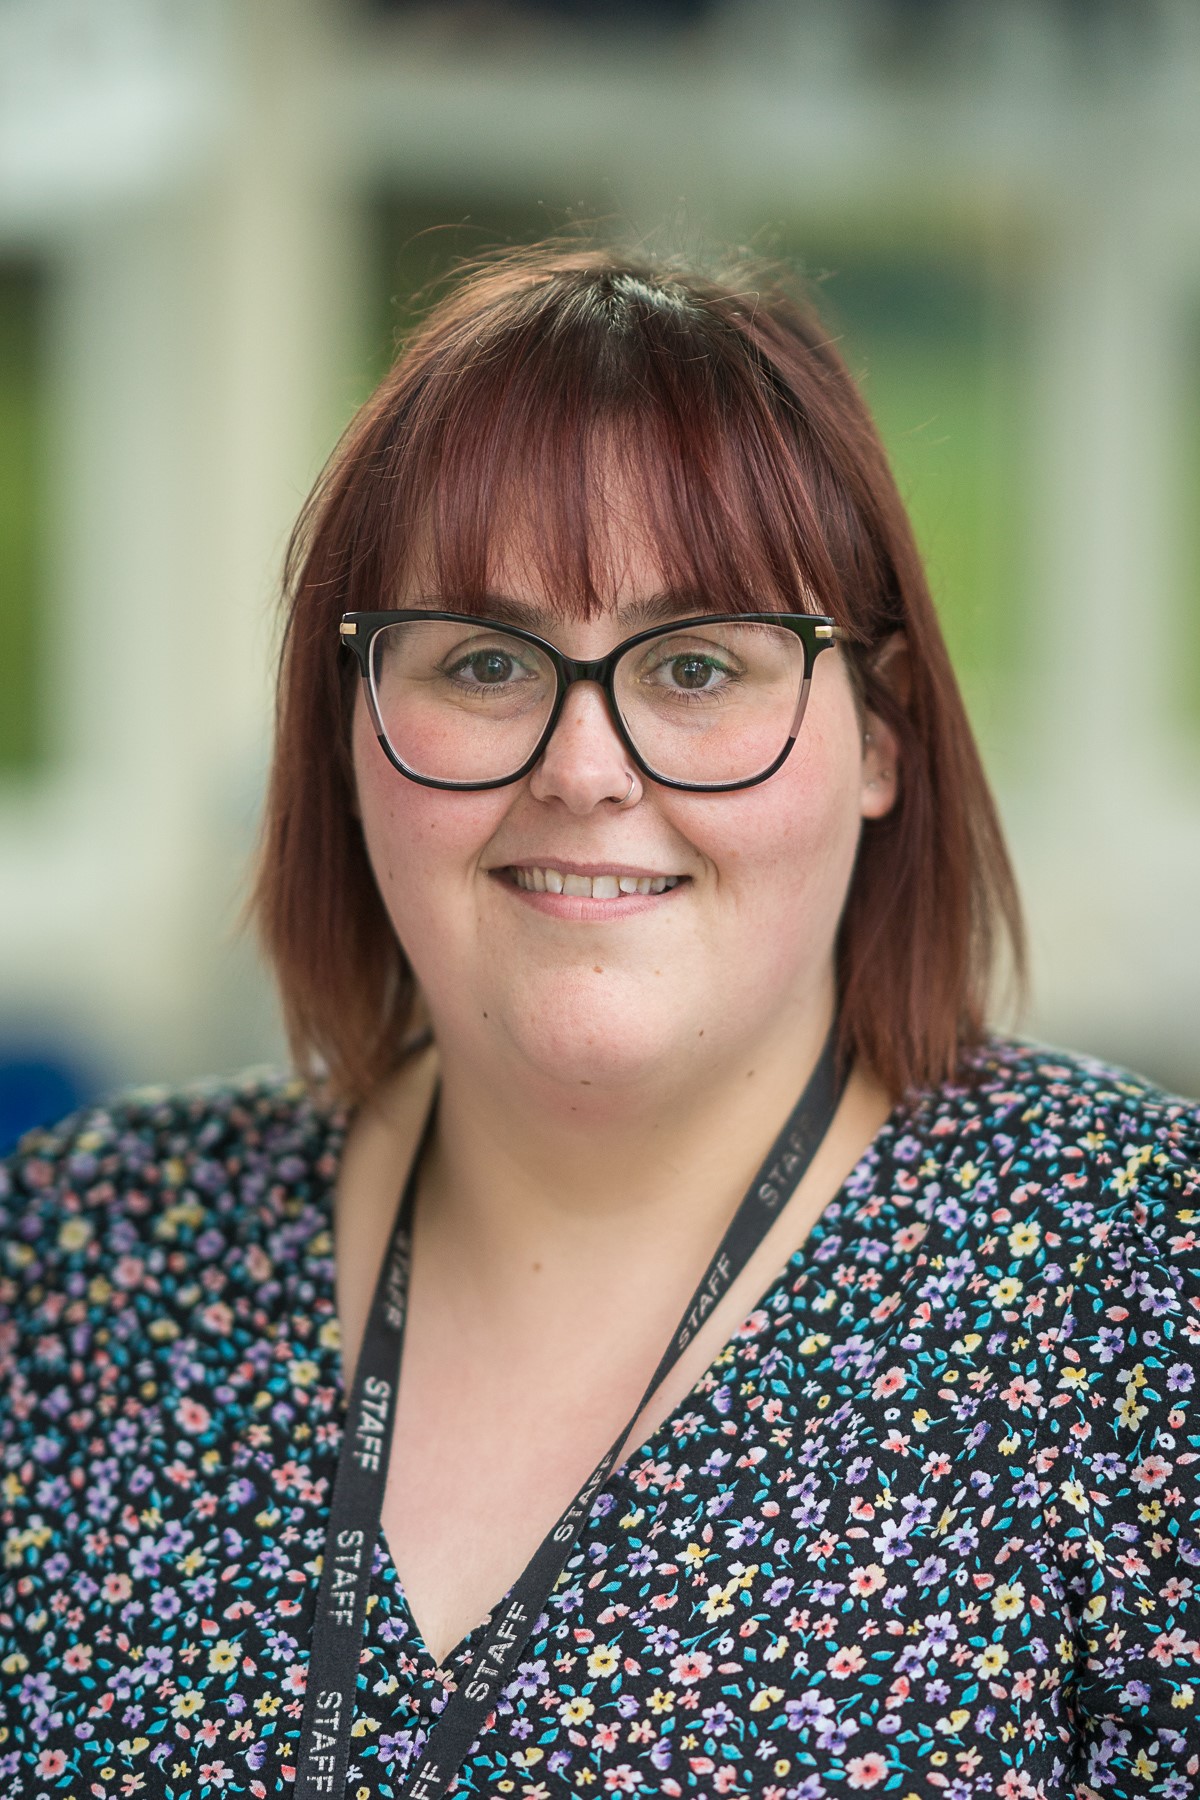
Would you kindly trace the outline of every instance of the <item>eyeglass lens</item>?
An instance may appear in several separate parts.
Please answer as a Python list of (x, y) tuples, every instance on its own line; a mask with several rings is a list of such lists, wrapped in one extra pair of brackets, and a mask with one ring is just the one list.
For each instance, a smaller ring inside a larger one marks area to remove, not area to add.
[[(616, 666), (613, 685), (617, 709), (631, 741), (650, 770), (668, 779), (702, 785), (746, 781), (772, 767), (793, 734), (806, 669), (803, 640), (786, 628), (768, 624), (718, 621), (684, 629), (669, 627), (625, 651)], [(380, 723), (396, 758), (415, 775), (451, 782), (489, 782), (515, 774), (533, 754), (553, 712), (558, 689), (554, 662), (537, 646), (489, 624), (431, 619), (391, 623), (378, 631), (372, 645), (371, 680)]]

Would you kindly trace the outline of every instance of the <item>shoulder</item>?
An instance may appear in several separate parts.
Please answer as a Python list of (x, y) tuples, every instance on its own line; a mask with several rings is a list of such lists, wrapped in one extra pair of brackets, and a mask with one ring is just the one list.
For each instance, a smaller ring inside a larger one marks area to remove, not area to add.
[(960, 1079), (914, 1097), (907, 1117), (915, 1139), (949, 1166), (961, 1167), (963, 1159), (985, 1153), (993, 1177), (1002, 1174), (1006, 1185), (1070, 1205), (1084, 1195), (1112, 1218), (1129, 1209), (1123, 1203), (1133, 1197), (1195, 1197), (1200, 1205), (1200, 1102), (1165, 1091), (1147, 1078), (1088, 1056), (1014, 1038), (993, 1035), (964, 1061)]
[(255, 1071), (234, 1079), (197, 1083), (177, 1090), (145, 1089), (84, 1109), (53, 1127), (29, 1133), (0, 1167), (0, 1236), (5, 1246), (0, 1275), (0, 1315), (20, 1314), (23, 1296), (39, 1308), (79, 1297), (107, 1306), (115, 1288), (179, 1285), (189, 1265), (217, 1262), (236, 1245), (249, 1274), (265, 1274), (262, 1257), (248, 1253), (252, 1244), (308, 1217), (310, 1231), (328, 1223), (328, 1206), (311, 1204), (332, 1185), (343, 1119), (314, 1100), (301, 1083), (276, 1073)]
[(973, 1054), (959, 1081), (916, 1097), (892, 1148), (901, 1184), (907, 1168), (925, 1177), (926, 1215), (935, 1234), (994, 1282), (1027, 1296), (1036, 1288), (1074, 1315), (1125, 1328), (1133, 1310), (1163, 1307), (1200, 1323), (1200, 1105), (1123, 1068), (1019, 1039), (992, 1037)]

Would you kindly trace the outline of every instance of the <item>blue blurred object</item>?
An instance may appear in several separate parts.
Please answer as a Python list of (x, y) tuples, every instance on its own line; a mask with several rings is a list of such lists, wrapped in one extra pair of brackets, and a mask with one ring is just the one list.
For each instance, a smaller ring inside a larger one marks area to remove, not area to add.
[(7, 1154), (23, 1134), (34, 1127), (53, 1123), (86, 1102), (95, 1092), (94, 1086), (70, 1060), (50, 1052), (36, 1052), (10, 1048), (0, 1050), (0, 1155)]

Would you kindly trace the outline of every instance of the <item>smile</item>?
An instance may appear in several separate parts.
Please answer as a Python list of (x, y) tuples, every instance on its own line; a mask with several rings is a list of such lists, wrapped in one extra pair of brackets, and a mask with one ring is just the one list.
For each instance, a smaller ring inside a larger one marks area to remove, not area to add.
[(525, 892), (560, 894), (570, 897), (599, 900), (617, 900), (623, 896), (660, 894), (677, 886), (685, 878), (675, 875), (638, 876), (613, 872), (605, 872), (589, 875), (561, 871), (552, 867), (511, 867), (504, 871), (507, 878)]

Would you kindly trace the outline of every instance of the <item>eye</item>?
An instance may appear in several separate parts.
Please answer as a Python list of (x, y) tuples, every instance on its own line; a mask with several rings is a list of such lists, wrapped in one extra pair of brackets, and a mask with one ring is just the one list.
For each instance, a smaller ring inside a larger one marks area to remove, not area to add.
[(693, 653), (672, 657), (663, 667), (668, 671), (671, 681), (680, 688), (693, 691), (701, 690), (713, 683), (714, 678), (725, 672), (714, 659)]
[(450, 666), (448, 672), (459, 679), (479, 686), (497, 686), (503, 684), (522, 672), (514, 656), (494, 647), (473, 652), (461, 658)]
[(739, 660), (728, 653), (724, 646), (699, 642), (685, 643), (678, 639), (650, 646), (640, 672), (640, 682), (661, 700), (711, 697), (716, 698), (737, 683), (742, 673)]

